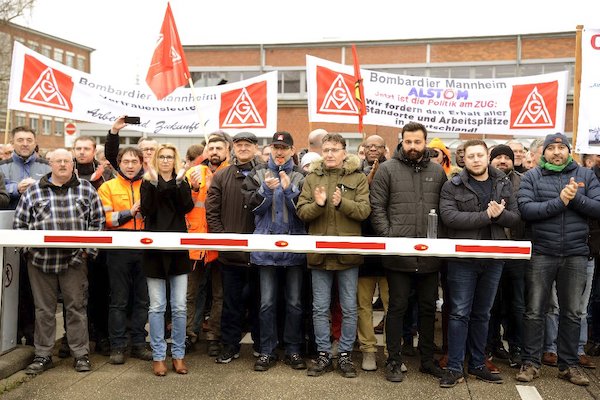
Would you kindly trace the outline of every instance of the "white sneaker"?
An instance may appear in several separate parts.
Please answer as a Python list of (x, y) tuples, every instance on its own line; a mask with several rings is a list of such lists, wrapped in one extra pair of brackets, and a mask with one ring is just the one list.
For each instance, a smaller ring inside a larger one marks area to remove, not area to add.
[(406, 373), (408, 370), (405, 364), (403, 362), (401, 365), (401, 372)]
[(376, 371), (377, 369), (376, 357), (376, 353), (372, 352), (363, 352), (362, 355), (362, 363), (361, 368), (365, 371)]

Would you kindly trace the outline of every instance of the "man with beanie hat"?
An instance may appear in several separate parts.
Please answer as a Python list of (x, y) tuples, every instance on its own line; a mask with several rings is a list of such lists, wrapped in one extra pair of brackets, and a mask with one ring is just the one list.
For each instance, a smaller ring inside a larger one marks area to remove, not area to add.
[(543, 145), (543, 153), (538, 166), (527, 172), (523, 177), (518, 195), (518, 203), (522, 218), (531, 226), (533, 249), (532, 258), (525, 271), (526, 289), (526, 309), (524, 319), (524, 330), (522, 359), (523, 364), (515, 379), (524, 382), (529, 382), (540, 376), (541, 356), (543, 341), (544, 318), (554, 280), (556, 284), (559, 304), (558, 363), (559, 377), (575, 384), (585, 386), (589, 385), (589, 379), (579, 370), (577, 349), (580, 332), (580, 298), (586, 283), (586, 269), (589, 252), (588, 241), (589, 220), (600, 218), (600, 183), (592, 171), (577, 164), (570, 154), (571, 147), (566, 136), (560, 132), (546, 136)]

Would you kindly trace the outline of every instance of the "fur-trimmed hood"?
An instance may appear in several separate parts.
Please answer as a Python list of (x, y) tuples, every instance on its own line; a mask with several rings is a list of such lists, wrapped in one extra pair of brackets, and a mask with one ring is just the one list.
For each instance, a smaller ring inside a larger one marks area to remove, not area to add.
[[(356, 155), (352, 154), (347, 154), (343, 162), (342, 169), (342, 175), (347, 175), (359, 171), (361, 166), (361, 162), (360, 158)], [(313, 172), (319, 175), (323, 175), (324, 171), (324, 160), (322, 157), (317, 159), (310, 163), (308, 170), (309, 174)]]

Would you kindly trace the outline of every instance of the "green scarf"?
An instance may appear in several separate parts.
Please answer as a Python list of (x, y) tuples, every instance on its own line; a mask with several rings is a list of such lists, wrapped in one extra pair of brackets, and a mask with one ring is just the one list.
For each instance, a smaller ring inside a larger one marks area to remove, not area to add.
[(539, 162), (539, 166), (550, 171), (558, 172), (562, 172), (566, 166), (570, 164), (573, 160), (572, 156), (570, 154), (565, 164), (559, 165), (555, 165), (551, 163), (547, 162), (544, 156), (541, 157)]

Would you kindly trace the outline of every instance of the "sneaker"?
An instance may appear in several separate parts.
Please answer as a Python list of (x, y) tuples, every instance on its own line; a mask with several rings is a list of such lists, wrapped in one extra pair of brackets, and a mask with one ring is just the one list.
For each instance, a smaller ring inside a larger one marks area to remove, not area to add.
[(338, 361), (338, 368), (343, 377), (350, 378), (354, 378), (357, 376), (357, 372), (355, 368), (351, 358), (351, 354), (347, 352), (343, 352), (339, 354)]
[(234, 349), (233, 346), (226, 346), (224, 349), (215, 360), (216, 363), (225, 364), (229, 363), (235, 359), (239, 358), (240, 356), (239, 350)]
[(261, 354), (256, 361), (254, 365), (254, 370), (257, 371), (266, 371), (272, 367), (276, 364), (277, 360), (276, 356), (271, 355), (267, 354)]
[(306, 363), (302, 357), (299, 353), (292, 353), (290, 354), (286, 354), (285, 357), (285, 364), (289, 365), (292, 369), (299, 370), (303, 370), (307, 368), (307, 367)]
[(214, 340), (211, 340), (207, 341), (207, 353), (209, 357), (218, 357), (221, 351), (221, 346), (219, 342), (219, 341)]
[(322, 375), (327, 372), (330, 372), (334, 370), (332, 359), (330, 354), (326, 352), (319, 352), (317, 359), (313, 361), (311, 365), (307, 371), (307, 376), (318, 376)]
[(58, 357), (62, 359), (67, 358), (71, 356), (69, 345), (66, 336), (62, 336), (60, 347), (58, 353)]
[(499, 368), (495, 365), (492, 362), (490, 358), (486, 357), (485, 360), (485, 365), (488, 370), (493, 374), (499, 374), (500, 372)]
[(116, 349), (111, 351), (110, 356), (109, 363), (112, 364), (117, 365), (124, 364), (125, 362), (125, 354), (124, 349)]
[(40, 356), (35, 356), (31, 364), (28, 365), (25, 370), (25, 373), (29, 375), (36, 375), (54, 367), (51, 356), (46, 357)]
[(413, 346), (412, 337), (411, 340), (405, 340), (402, 346), (401, 353), (404, 356), (414, 357), (417, 353), (415, 347)]
[(509, 354), (502, 343), (500, 343), (500, 344), (496, 346), (491, 350), (490, 354), (494, 357), (501, 360), (508, 360), (509, 358)]
[(581, 386), (588, 386), (590, 382), (588, 378), (582, 373), (578, 367), (570, 367), (565, 370), (559, 371), (558, 376), (559, 378), (567, 380), (574, 384)]
[(451, 388), (464, 381), (464, 376), (462, 372), (450, 370), (444, 370), (442, 378), (440, 380), (440, 388)]
[(74, 369), (78, 372), (86, 372), (91, 371), (91, 364), (89, 358), (87, 354), (74, 359)]
[(542, 364), (554, 367), (557, 367), (557, 364), (558, 358), (556, 353), (548, 352), (544, 352), (542, 358)]
[(594, 369), (597, 367), (596, 366), (589, 357), (586, 354), (582, 354), (578, 356), (578, 362), (579, 366), (590, 369)]
[(420, 372), (431, 375), (439, 379), (441, 379), (443, 375), (443, 370), (431, 362), (431, 363), (426, 364), (422, 364), (419, 369)]
[(509, 366), (512, 368), (520, 368), (520, 367), (522, 363), (521, 353), (521, 349), (518, 347), (514, 347), (516, 348), (511, 348), (509, 352)]
[(489, 383), (493, 383), (500, 384), (504, 383), (503, 379), (499, 374), (495, 374), (491, 373), (489, 369), (485, 365), (478, 368), (468, 368), (468, 374), (474, 377), (479, 380)]
[(253, 350), (253, 356), (254, 358), (258, 358), (262, 355), (261, 354), (259, 351)]
[(146, 361), (152, 361), (153, 359), (152, 353), (151, 351), (147, 349), (145, 344), (141, 345), (133, 345), (131, 349), (131, 352), (130, 357), (140, 359)]
[(521, 365), (520, 371), (516, 375), (516, 380), (522, 382), (530, 382), (534, 379), (540, 377), (540, 369), (536, 367), (530, 363), (526, 363)]
[(374, 333), (377, 334), (382, 334), (384, 333), (385, 317), (377, 324), (379, 325), (374, 326)]
[(372, 352), (363, 352), (362, 355), (362, 362), (361, 366), (362, 370), (367, 371), (376, 371), (377, 369), (376, 357), (376, 353)]
[(402, 382), (404, 377), (404, 375), (402, 371), (399, 363), (395, 361), (391, 361), (386, 364), (385, 376), (386, 380), (390, 381), (391, 382)]
[(406, 363), (402, 363), (400, 367), (401, 372), (406, 373), (407, 373), (408, 370), (405, 364)]

